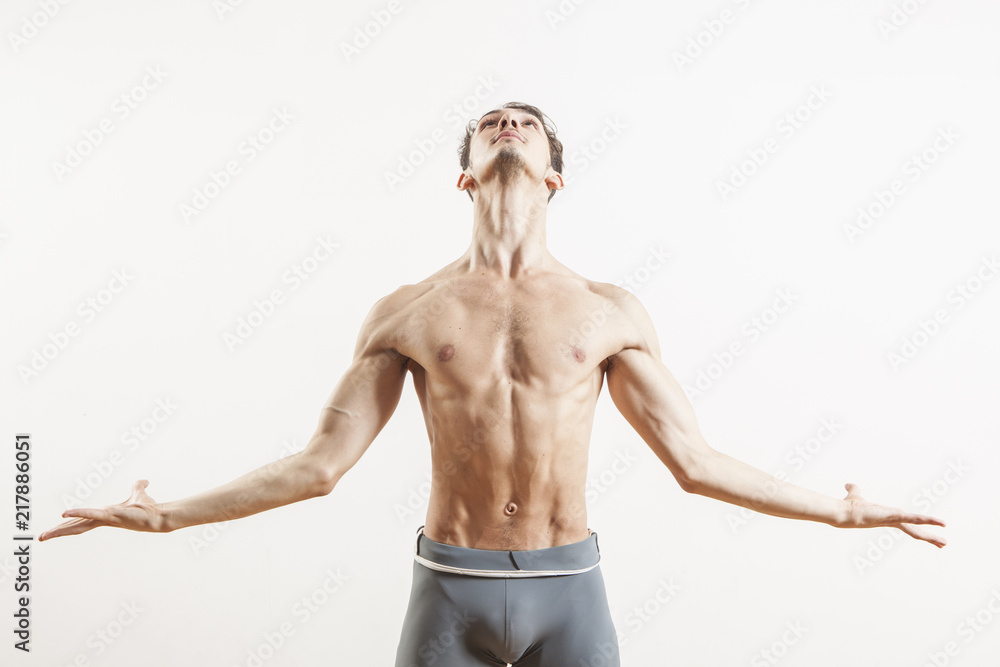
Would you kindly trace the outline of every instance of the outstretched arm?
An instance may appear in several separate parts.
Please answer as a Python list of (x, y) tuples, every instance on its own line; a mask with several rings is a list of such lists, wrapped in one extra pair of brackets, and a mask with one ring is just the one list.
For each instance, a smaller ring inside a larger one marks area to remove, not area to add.
[(124, 502), (102, 508), (70, 509), (62, 514), (70, 520), (42, 533), (39, 542), (61, 536), (79, 534), (100, 526), (111, 526), (141, 531), (167, 532), (194, 525), (237, 519), (277, 507), (330, 493), (340, 479), (360, 458), (390, 418), (398, 404), (404, 383), (406, 358), (385, 344), (386, 315), (391, 307), (388, 297), (377, 302), (367, 317), (359, 335), (353, 362), (339, 382), (322, 410), (316, 431), (303, 451), (265, 465), (221, 486), (177, 501), (157, 503), (146, 493), (147, 479), (133, 483), (130, 497)]
[(610, 358), (606, 374), (608, 390), (617, 408), (675, 477), (683, 490), (713, 498), (775, 516), (816, 521), (843, 528), (893, 526), (913, 537), (943, 547), (946, 541), (932, 533), (922, 525), (945, 525), (942, 520), (864, 501), (856, 484), (846, 484), (847, 497), (837, 499), (785, 482), (710, 447), (701, 433), (692, 406), (682, 387), (662, 363), (653, 325), (643, 306), (634, 295), (623, 290), (618, 299), (625, 329), (635, 331), (629, 346)]

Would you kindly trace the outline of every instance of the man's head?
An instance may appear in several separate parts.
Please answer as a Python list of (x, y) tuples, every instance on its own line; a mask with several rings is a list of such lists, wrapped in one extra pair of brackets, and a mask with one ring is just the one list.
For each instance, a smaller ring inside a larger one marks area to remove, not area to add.
[[(549, 181), (557, 173), (561, 175), (563, 165), (562, 144), (556, 136), (556, 126), (535, 106), (516, 102), (510, 102), (485, 114), (477, 121), (470, 121), (466, 128), (465, 136), (459, 149), (460, 164), (467, 179), (474, 180), (473, 169), (488, 168), (494, 172), (500, 183), (504, 184), (526, 169)], [(470, 187), (466, 180), (464, 189), (474, 202)], [(554, 196), (557, 188), (549, 187), (548, 201)], [(500, 137), (505, 132), (515, 136)], [(461, 178), (459, 188), (464, 186)]]

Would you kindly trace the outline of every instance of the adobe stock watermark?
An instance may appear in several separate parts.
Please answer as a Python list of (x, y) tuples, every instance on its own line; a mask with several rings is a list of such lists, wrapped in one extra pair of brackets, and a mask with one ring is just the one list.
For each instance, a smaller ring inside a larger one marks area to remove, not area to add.
[(907, 180), (911, 183), (918, 181), (943, 154), (949, 150), (960, 136), (952, 126), (938, 128), (936, 136), (931, 143), (920, 151), (912, 154), (904, 161), (899, 178), (894, 178), (884, 189), (876, 188), (873, 192), (872, 197), (867, 203), (857, 207), (855, 221), (842, 224), (842, 228), (849, 243), (853, 245), (858, 238), (862, 236), (891, 209), (898, 200), (907, 190)]
[(330, 599), (340, 591), (351, 577), (343, 573), (340, 568), (329, 568), (324, 573), (324, 580), (307, 595), (303, 596), (291, 606), (291, 616), (298, 621), (297, 625), (290, 620), (285, 620), (272, 630), (262, 633), (260, 643), (246, 650), (246, 659), (241, 664), (247, 667), (260, 667), (274, 656), (301, 627), (308, 623), (311, 618), (329, 603)]
[(620, 483), (639, 460), (629, 448), (615, 450), (613, 459), (596, 474), (588, 473), (585, 485), (583, 502), (573, 501), (573, 505), (566, 508), (566, 516), (571, 517), (585, 516), (589, 506), (593, 507), (612, 487)]
[[(938, 651), (927, 652), (927, 659), (921, 667), (945, 667), (951, 663), (952, 659), (959, 655), (964, 645), (972, 643), (1000, 614), (1000, 587), (992, 587), (989, 592), (989, 597), (983, 605), (971, 614), (965, 616), (961, 622), (957, 624), (954, 633), (956, 638), (948, 640)], [(959, 644), (959, 639), (963, 640), (963, 644)]]
[[(785, 461), (792, 471), (798, 472), (804, 469), (807, 463), (817, 456), (834, 440), (835, 436), (843, 430), (844, 426), (835, 415), (827, 418), (823, 418), (819, 427), (814, 434), (804, 442), (798, 444), (786, 454)], [(726, 516), (727, 523), (734, 534), (738, 532), (740, 528), (748, 524), (751, 519), (760, 515), (751, 508), (741, 507), (737, 510), (728, 512)], [(773, 472), (772, 476), (780, 481), (789, 481), (789, 471), (783, 468)], [(776, 485), (768, 488), (759, 501), (772, 496), (777, 489)]]
[(579, 662), (573, 667), (610, 667), (613, 665), (619, 665), (619, 655), (620, 645), (616, 646), (612, 641), (593, 641), (591, 653), (585, 657), (579, 657)]
[(8, 40), (14, 53), (18, 54), (23, 47), (32, 39), (38, 35), (60, 12), (62, 7), (68, 4), (71, 0), (38, 0), (39, 9), (28, 16), (23, 16), (18, 32), (8, 31)]
[(693, 34), (689, 34), (684, 49), (675, 49), (672, 53), (673, 60), (679, 72), (684, 73), (685, 68), (689, 67), (720, 39), (730, 25), (734, 23), (742, 11), (750, 7), (752, 0), (733, 0), (732, 4), (735, 5), (736, 11), (726, 8), (721, 9), (715, 17), (703, 21), (701, 28)]
[(272, 114), (265, 124), (256, 131), (246, 136), (237, 147), (237, 156), (226, 161), (220, 170), (211, 170), (201, 186), (193, 188), (191, 201), (181, 202), (178, 206), (180, 214), (185, 224), (191, 224), (193, 218), (204, 212), (232, 183), (236, 176), (243, 173), (243, 169), (272, 144), (280, 134), (286, 130), (295, 116), (284, 107), (272, 109)]
[[(440, 126), (433, 129), (427, 136), (414, 139), (415, 148), (407, 153), (398, 156), (396, 169), (392, 171), (386, 170), (383, 175), (390, 192), (393, 192), (421, 167), (441, 144), (451, 139), (445, 128)], [(452, 125), (452, 132), (464, 126), (464, 119), (475, 112), (486, 99), (493, 95), (500, 83), (494, 80), (493, 75), (479, 77), (476, 86), (469, 95), (445, 109), (442, 115), (444, 121)]]
[(994, 253), (989, 257), (983, 256), (977, 269), (970, 275), (955, 285), (946, 296), (947, 305), (936, 308), (930, 316), (919, 320), (916, 327), (912, 327), (910, 333), (903, 335), (897, 347), (887, 353), (887, 360), (892, 370), (898, 373), (900, 368), (909, 363), (939, 335), (943, 327), (949, 323), (953, 314), (961, 310), (979, 294), (988, 282), (992, 280), (1000, 270), (1000, 266)]
[(926, 4), (928, 0), (903, 0), (902, 2), (894, 3), (891, 8), (888, 16), (881, 18), (877, 21), (876, 26), (884, 41), (888, 41), (892, 35), (908, 24), (913, 16)]
[(596, 476), (589, 476), (585, 486), (585, 497), (587, 502), (594, 503), (622, 478), (638, 460), (629, 448), (616, 450), (614, 458), (610, 464)]
[(777, 664), (788, 654), (791, 647), (797, 644), (808, 630), (799, 620), (786, 622), (785, 629), (780, 636), (767, 647), (759, 651), (752, 656), (750, 661), (751, 667), (769, 667)]
[[(188, 544), (195, 556), (199, 556), (220, 538), (222, 534), (233, 520), (225, 520), (208, 524), (202, 524), (196, 535), (193, 530), (189, 530)], [(278, 461), (291, 455), (303, 451), (305, 447), (298, 444), (295, 439), (283, 441), (278, 456)]]
[(545, 18), (553, 32), (571, 16), (575, 13), (580, 6), (584, 4), (587, 0), (560, 0), (554, 9), (546, 9), (544, 13)]
[(624, 275), (614, 284), (635, 294), (639, 292), (652, 277), (656, 273), (664, 267), (671, 255), (663, 250), (662, 246), (655, 247), (649, 245), (647, 257), (634, 268), (631, 272)]
[[(557, 341), (556, 348), (559, 355), (572, 357), (582, 362), (586, 360), (585, 344), (613, 318), (608, 317), (619, 310), (618, 304), (610, 298), (602, 299), (600, 306), (590, 309), (576, 326), (571, 326), (568, 331), (568, 339)], [(662, 269), (670, 255), (662, 250), (662, 246), (654, 248), (650, 245), (647, 257), (621, 279), (613, 284), (634, 293), (638, 292), (652, 277), (654, 273)]]
[[(425, 293), (410, 305), (412, 314), (411, 319), (413, 326), (419, 329), (425, 328), (430, 322), (440, 317), (450, 303), (454, 303), (458, 296), (449, 280), (444, 281), (433, 289)], [(356, 382), (361, 384), (368, 383), (377, 378), (379, 374), (391, 366), (406, 361), (406, 357), (394, 349), (390, 349), (378, 354), (372, 359), (362, 364), (356, 374), (357, 379), (343, 380), (349, 383)]]
[(824, 107), (833, 95), (824, 84), (810, 86), (808, 97), (803, 102), (781, 116), (774, 124), (776, 136), (770, 136), (758, 145), (745, 150), (746, 157), (731, 167), (728, 178), (716, 180), (716, 189), (723, 202), (727, 201), (757, 173), (785, 143), (791, 140), (813, 117), (815, 113)]
[(117, 96), (110, 106), (109, 112), (93, 126), (81, 130), (82, 139), (67, 145), (61, 162), (57, 160), (52, 162), (52, 170), (58, 182), (62, 183), (66, 177), (82, 165), (85, 161), (117, 128), (120, 123), (124, 121), (147, 100), (152, 92), (159, 88), (168, 75), (158, 64), (145, 67), (143, 75), (139, 82)]
[(743, 323), (740, 329), (742, 337), (735, 340), (721, 352), (714, 353), (711, 361), (703, 368), (697, 371), (695, 383), (682, 387), (690, 400), (702, 396), (732, 368), (737, 358), (741, 356), (782, 318), (801, 297), (786, 289), (778, 289), (771, 304)]
[[(915, 511), (926, 514), (960, 482), (972, 470), (959, 459), (948, 460), (948, 467), (940, 477), (922, 488), (913, 496), (912, 501)], [(863, 575), (883, 559), (899, 540), (911, 538), (898, 529), (893, 527), (880, 528), (878, 537), (869, 540), (864, 553), (855, 555), (852, 560), (859, 574)]]
[(254, 300), (251, 308), (247, 314), (240, 316), (232, 330), (228, 330), (223, 333), (223, 341), (231, 354), (250, 339), (259, 328), (276, 313), (278, 308), (286, 302), (288, 295), (295, 292), (331, 258), (334, 250), (339, 248), (339, 244), (330, 240), (330, 235), (318, 237), (311, 251), (302, 259), (294, 263), (282, 273), (281, 284), (289, 285), (287, 292), (280, 287), (272, 288), (264, 298)]
[(613, 118), (607, 118), (601, 128), (595, 136), (587, 142), (574, 148), (569, 153), (565, 163), (577, 168), (577, 172), (571, 172), (563, 174), (566, 187), (573, 185), (576, 181), (576, 173), (583, 173), (608, 150), (611, 145), (617, 142), (629, 125), (616, 116)]
[(134, 625), (141, 613), (145, 612), (145, 608), (139, 606), (136, 601), (129, 601), (120, 603), (120, 610), (114, 613), (114, 617), (109, 621), (88, 635), (85, 641), (86, 649), (77, 653), (71, 662), (63, 663), (74, 667), (88, 667), (101, 663), (90, 661), (100, 656), (119, 640), (126, 630)]
[[(355, 26), (351, 42), (341, 41), (340, 49), (348, 64), (356, 57), (360, 55), (392, 22), (404, 9), (404, 3), (400, 0), (389, 0), (384, 8), (374, 10), (370, 12), (371, 19), (360, 25)], [(406, 1), (407, 5), (412, 3)]]
[(398, 521), (402, 524), (406, 519), (420, 511), (425, 509), (429, 500), (432, 483), (432, 473), (428, 470), (424, 476), (426, 480), (415, 486), (411, 486), (408, 490), (404, 500), (393, 503), (393, 509), (397, 516)]
[[(461, 464), (469, 461), (482, 448), (489, 442), (491, 436), (497, 428), (504, 424), (504, 420), (497, 420), (489, 425), (481, 424), (473, 429), (470, 433), (466, 433), (460, 442), (445, 456), (441, 455), (437, 457), (438, 471), (447, 477), (466, 470)], [(425, 509), (429, 499), (432, 486), (432, 473), (429, 471), (424, 474), (425, 480), (419, 484), (408, 489), (405, 495), (405, 499), (399, 500), (393, 504), (393, 509), (397, 516), (398, 521), (402, 523), (417, 512)]]
[(626, 635), (621, 629), (618, 633), (619, 646), (624, 646), (646, 628), (676, 597), (682, 587), (676, 583), (672, 576), (665, 576), (660, 578), (655, 582), (656, 588), (652, 593), (625, 614), (623, 626), (628, 628), (630, 634)]
[(12, 577), (19, 574), (19, 562), (11, 557), (12, 551), (10, 551), (4, 556), (2, 561), (0, 561), (0, 585), (6, 586), (7, 582), (12, 579)]
[(220, 22), (225, 20), (228, 15), (244, 4), (245, 0), (212, 0), (212, 8), (215, 12)]
[(461, 642), (461, 638), (478, 619), (467, 608), (460, 611), (456, 609), (451, 610), (446, 618), (450, 621), (448, 627), (421, 644), (417, 651), (419, 656), (423, 660), (422, 664), (432, 665)]
[(19, 364), (16, 369), (23, 384), (27, 386), (57, 359), (68, 347), (74, 338), (81, 334), (87, 324), (91, 323), (110, 306), (134, 279), (127, 268), (112, 270), (112, 275), (106, 286), (80, 301), (75, 311), (77, 317), (70, 318), (66, 323), (54, 331), (48, 333), (46, 342), (28, 352), (27, 362)]
[(134, 452), (157, 432), (161, 425), (171, 417), (179, 407), (170, 397), (155, 399), (155, 405), (150, 414), (121, 433), (120, 440), (122, 448), (114, 448), (99, 460), (91, 464), (93, 470), (85, 475), (77, 477), (73, 494), (64, 493), (61, 499), (64, 510), (80, 507), (87, 499), (111, 477), (116, 469), (122, 465), (130, 453)]
[(569, 329), (569, 337), (565, 340), (560, 339), (555, 345), (558, 352), (561, 356), (567, 356), (582, 362), (586, 361), (586, 352), (585, 348), (587, 341), (601, 330), (609, 320), (609, 315), (619, 310), (617, 303), (609, 299), (604, 299), (599, 307), (589, 310), (584, 319), (576, 326)]

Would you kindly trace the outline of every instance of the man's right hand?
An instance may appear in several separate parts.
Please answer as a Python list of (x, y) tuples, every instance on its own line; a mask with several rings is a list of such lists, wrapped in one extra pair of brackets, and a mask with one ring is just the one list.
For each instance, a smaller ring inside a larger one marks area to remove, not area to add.
[(38, 538), (39, 542), (65, 535), (76, 535), (101, 526), (110, 526), (139, 531), (154, 532), (164, 532), (163, 514), (160, 507), (144, 490), (149, 484), (148, 480), (138, 480), (131, 486), (131, 494), (125, 502), (100, 508), (82, 508), (66, 510), (61, 516), (74, 518), (44, 532)]
[(946, 540), (927, 529), (923, 525), (946, 526), (945, 521), (936, 518), (904, 511), (898, 508), (879, 505), (868, 501), (861, 496), (859, 487), (855, 484), (848, 483), (844, 485), (848, 493), (844, 500), (847, 505), (847, 518), (839, 527), (848, 528), (895, 527), (916, 539), (926, 541), (939, 548), (946, 546)]

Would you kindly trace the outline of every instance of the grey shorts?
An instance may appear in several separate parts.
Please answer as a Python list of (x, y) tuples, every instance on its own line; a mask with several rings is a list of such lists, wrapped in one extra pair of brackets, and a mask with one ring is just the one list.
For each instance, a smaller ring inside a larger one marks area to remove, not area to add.
[(472, 549), (435, 542), (422, 534), (422, 526), (416, 537), (411, 592), (396, 656), (395, 667), (505, 667), (509, 662), (515, 667), (620, 667), (619, 648), (599, 564), (600, 556), (596, 533), (577, 543), (536, 550), (506, 551)]

